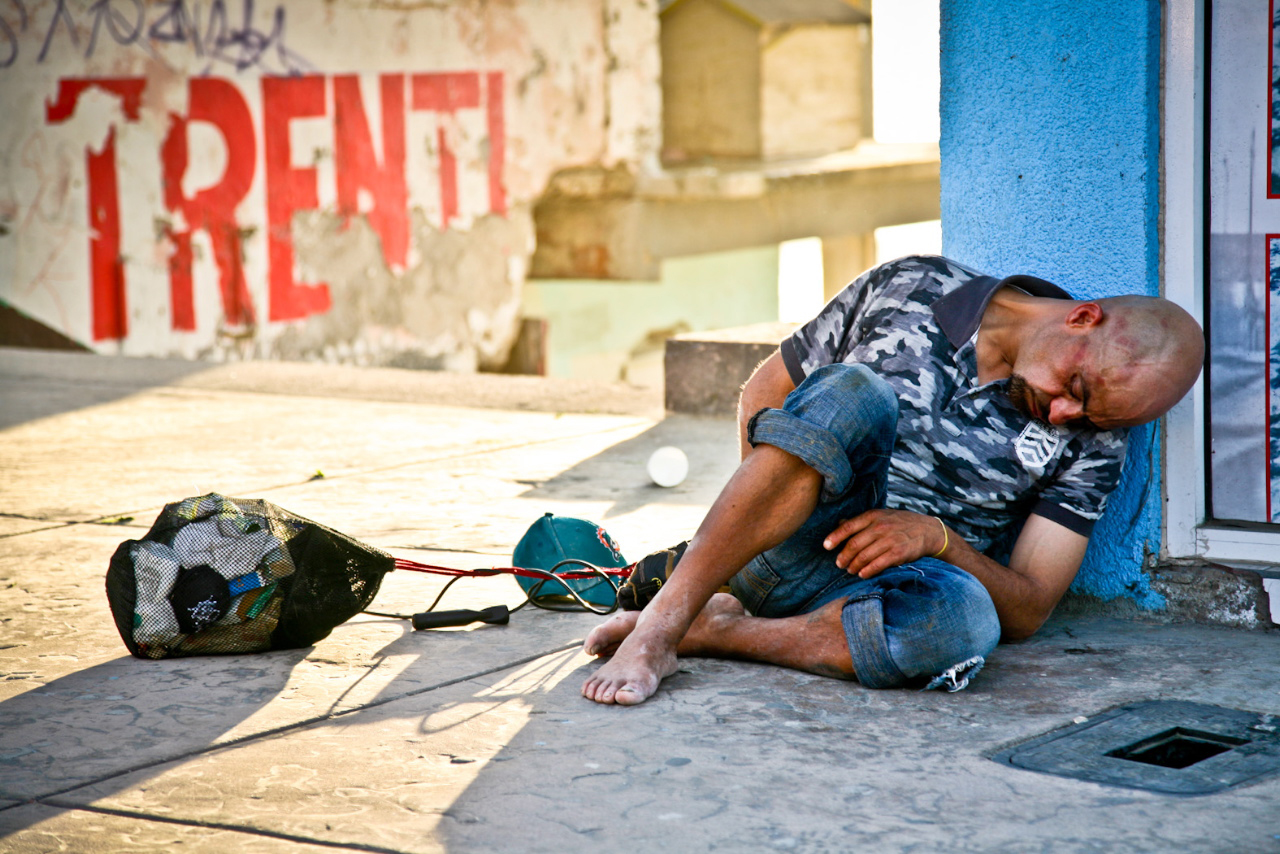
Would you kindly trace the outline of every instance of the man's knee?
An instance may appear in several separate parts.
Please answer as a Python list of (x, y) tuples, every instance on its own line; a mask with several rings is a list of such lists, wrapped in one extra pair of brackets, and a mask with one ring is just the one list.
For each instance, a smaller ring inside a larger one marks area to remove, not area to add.
[(870, 687), (894, 687), (924, 678), (931, 679), (964, 662), (983, 659), (998, 645), (1000, 634), (999, 621), (989, 594), (976, 578), (952, 566), (928, 558), (911, 565), (896, 568), (876, 577), (881, 582), (860, 599), (851, 600), (845, 607), (844, 622), (859, 681)]
[(795, 456), (824, 476), (823, 500), (831, 501), (845, 494), (855, 479), (882, 478), (896, 437), (898, 406), (896, 395), (890, 385), (865, 366), (836, 364), (818, 368), (789, 394), (781, 409), (766, 409), (754, 414), (748, 426), (748, 438), (752, 445), (769, 443)]
[(895, 431), (898, 414), (898, 399), (890, 384), (864, 364), (832, 364), (816, 369), (786, 399), (783, 409), (834, 434), (845, 447), (865, 442), (877, 428), (886, 429), (891, 436)]

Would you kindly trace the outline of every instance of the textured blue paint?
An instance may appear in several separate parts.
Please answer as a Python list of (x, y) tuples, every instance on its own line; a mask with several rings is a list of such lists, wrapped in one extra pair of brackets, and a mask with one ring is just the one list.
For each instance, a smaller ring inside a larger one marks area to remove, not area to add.
[[(1027, 272), (1053, 281), (1079, 297), (1159, 292), (1158, 214), (1160, 7), (1157, 0), (1001, 0), (941, 0), (941, 205), (945, 254), (995, 276)], [(1124, 477), (1095, 533), (1074, 589), (1108, 599), (1126, 595), (1148, 609), (1164, 605), (1142, 570), (1145, 554), (1159, 552), (1161, 486), (1155, 427), (1133, 430)]]

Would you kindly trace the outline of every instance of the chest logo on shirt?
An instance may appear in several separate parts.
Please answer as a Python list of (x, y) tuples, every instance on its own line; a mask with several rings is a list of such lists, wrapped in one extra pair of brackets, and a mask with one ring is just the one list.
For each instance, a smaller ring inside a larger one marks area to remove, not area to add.
[(1038, 421), (1030, 421), (1015, 441), (1015, 450), (1018, 457), (1027, 469), (1043, 469), (1055, 455), (1063, 440), (1056, 428)]

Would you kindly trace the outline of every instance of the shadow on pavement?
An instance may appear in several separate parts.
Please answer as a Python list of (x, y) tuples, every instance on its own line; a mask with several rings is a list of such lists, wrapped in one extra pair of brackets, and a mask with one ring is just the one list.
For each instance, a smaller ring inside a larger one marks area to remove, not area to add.
[[(52, 797), (91, 785), (111, 793), (113, 779), (136, 786), (138, 772), (196, 756), (214, 747), (242, 740), (224, 737), (269, 704), (285, 687), (295, 666), (312, 650), (307, 648), (243, 656), (142, 662), (126, 656), (64, 676), (0, 703), (0, 797), (20, 802), (0, 810), (0, 839), (23, 829), (22, 822), (14, 823), (15, 806)], [(261, 738), (261, 729), (241, 738)]]
[(191, 361), (132, 358), (104, 358), (93, 354), (14, 348), (0, 348), (0, 397), (5, 403), (0, 409), (0, 430), (64, 413), (116, 401), (145, 389), (167, 385), (189, 376), (210, 370), (215, 365)]

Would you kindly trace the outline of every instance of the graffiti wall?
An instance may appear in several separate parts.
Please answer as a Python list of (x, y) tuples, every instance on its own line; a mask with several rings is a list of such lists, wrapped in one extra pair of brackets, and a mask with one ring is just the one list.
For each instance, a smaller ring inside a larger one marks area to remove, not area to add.
[(514, 337), (521, 289), (534, 242), (530, 209), (554, 171), (575, 165), (637, 163), (653, 156), (658, 136), (657, 0), (524, 0), (423, 3), (365, 0), (256, 2), (251, 0), (0, 0), (0, 302), (100, 352), (204, 358), (305, 358), (465, 370), (502, 363)]

